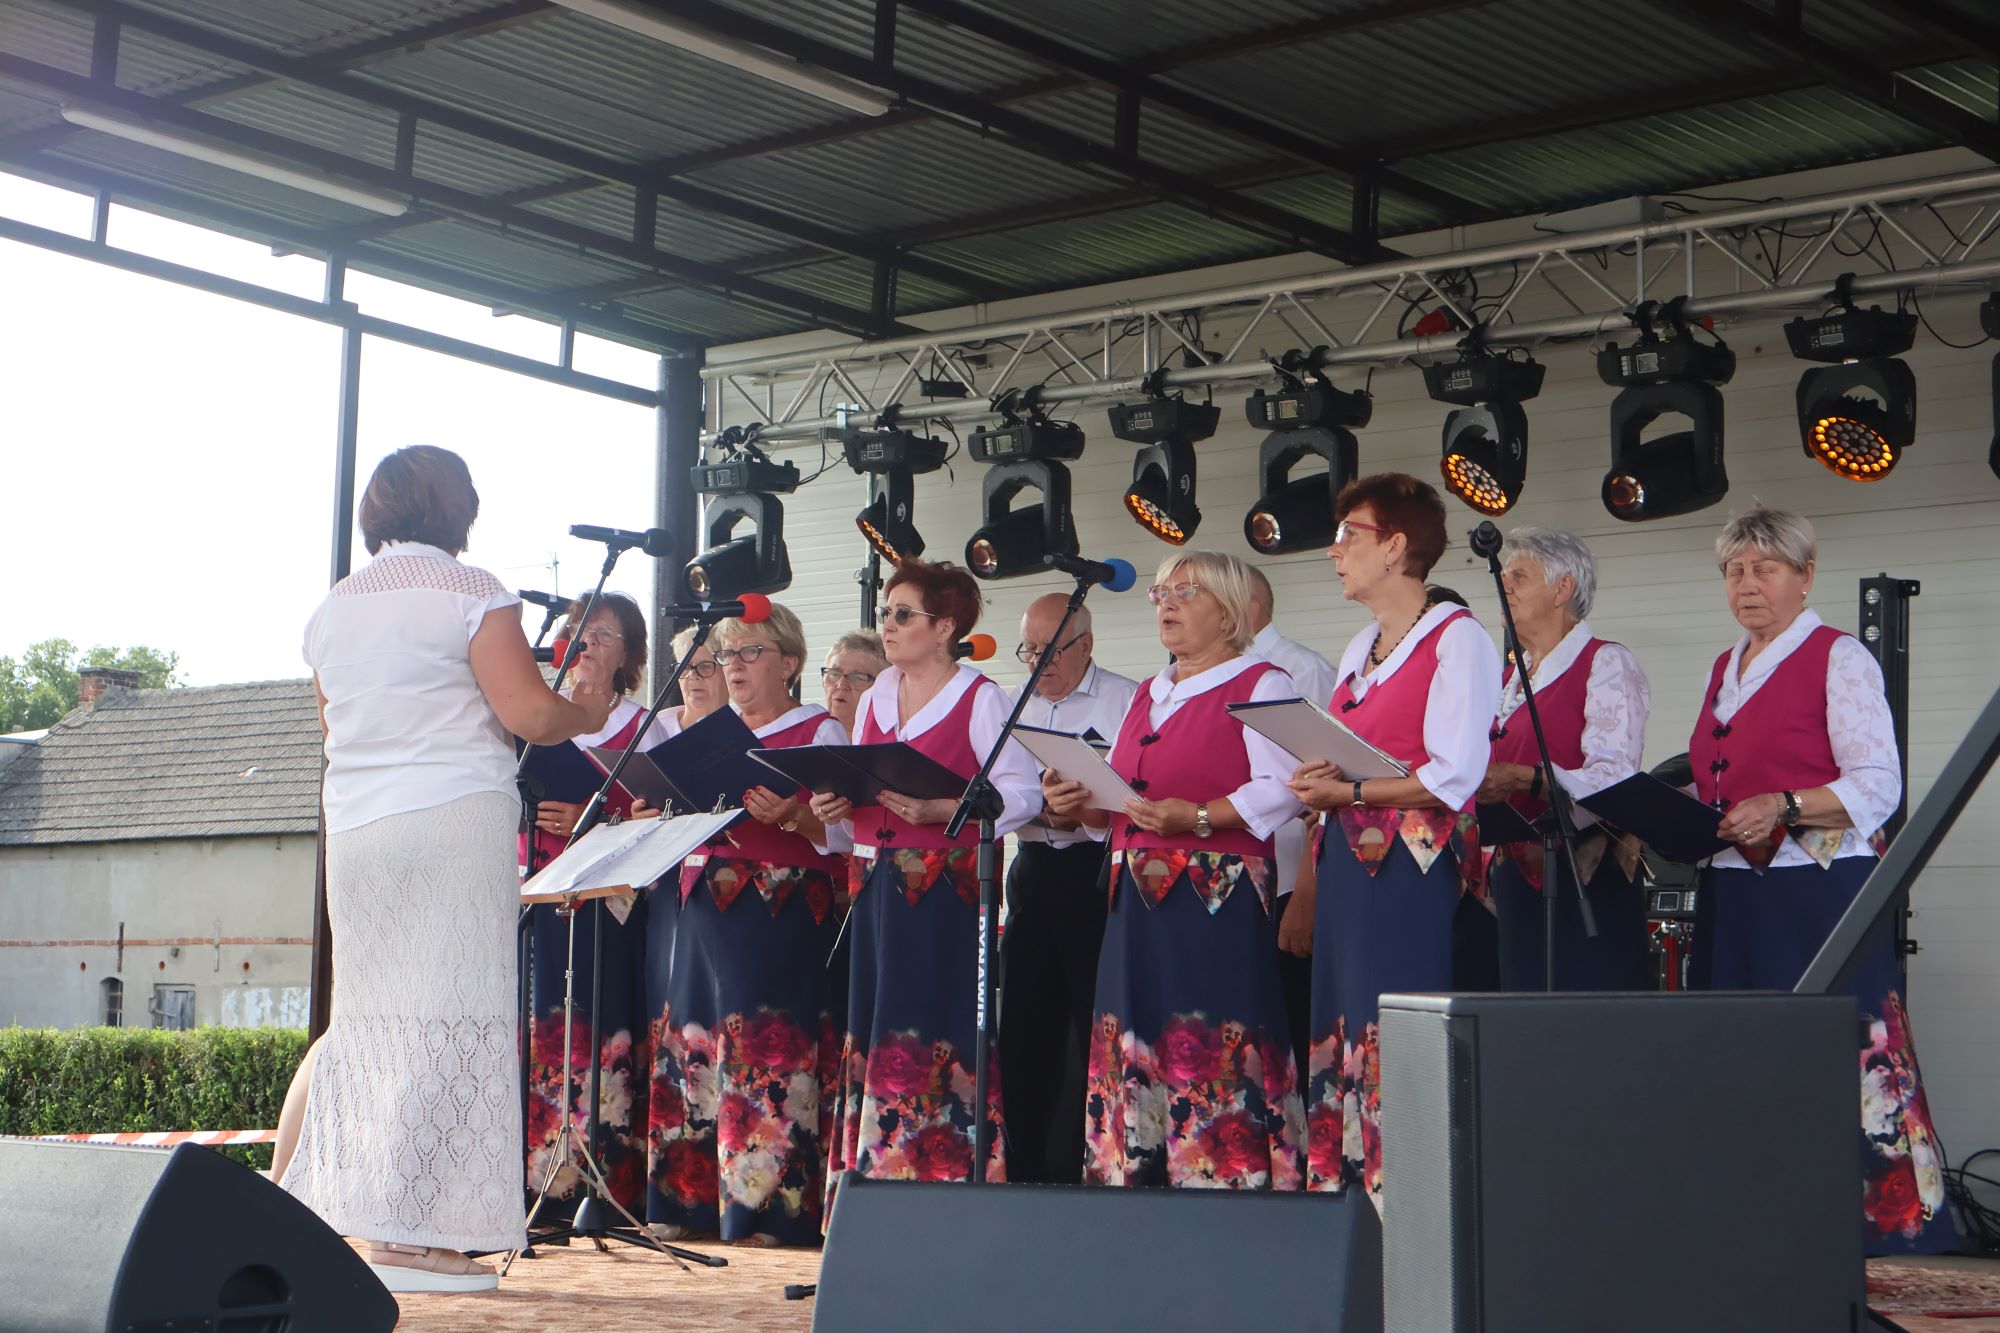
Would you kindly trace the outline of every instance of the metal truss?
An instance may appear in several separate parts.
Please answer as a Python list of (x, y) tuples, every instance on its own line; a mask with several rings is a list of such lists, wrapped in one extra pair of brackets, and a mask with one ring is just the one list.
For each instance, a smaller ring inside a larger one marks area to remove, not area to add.
[[(1688, 316), (1719, 316), (1822, 305), (1838, 274), (1852, 271), (1854, 294), (1916, 292), (2000, 280), (2000, 170), (1983, 170), (1757, 205), (1677, 215), (1662, 221), (1573, 233), (1549, 232), (1532, 240), (1346, 269), (1280, 282), (1209, 290), (1171, 299), (1116, 304), (804, 353), (760, 357), (705, 367), (709, 434), (728, 421), (760, 420), (765, 441), (814, 438), (823, 430), (881, 419), (963, 421), (994, 415), (994, 402), (1009, 394), (1026, 394), (1048, 407), (1081, 408), (1161, 390), (1247, 383), (1276, 378), (1260, 346), (1324, 348), (1327, 365), (1369, 366), (1455, 355), (1470, 327), (1489, 345), (1531, 346), (1547, 340), (1606, 337), (1631, 328), (1631, 312), (1649, 301), (1683, 298)], [(1454, 326), (1447, 332), (1408, 337), (1402, 329), (1418, 310), (1446, 312)], [(965, 398), (910, 401), (919, 378), (962, 382)], [(1515, 307), (1569, 312), (1520, 320)]]

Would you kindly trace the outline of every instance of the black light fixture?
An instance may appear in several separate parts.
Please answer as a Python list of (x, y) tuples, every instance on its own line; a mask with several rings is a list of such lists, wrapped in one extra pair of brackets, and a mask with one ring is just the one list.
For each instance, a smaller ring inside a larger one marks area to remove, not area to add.
[[(696, 492), (710, 497), (703, 516), (705, 548), (683, 570), (682, 583), (690, 599), (699, 602), (734, 599), (745, 593), (773, 593), (789, 587), (792, 577), (783, 531), (783, 506), (779, 496), (794, 491), (800, 480), (795, 463), (773, 464), (756, 444), (756, 426), (746, 432), (733, 427), (718, 439), (725, 453), (721, 462), (697, 464), (691, 471)], [(752, 528), (746, 536), (735, 533), (746, 520)]]
[(853, 432), (842, 445), (847, 463), (854, 471), (871, 476), (871, 499), (856, 516), (856, 525), (871, 547), (884, 559), (893, 562), (922, 555), (926, 545), (914, 522), (914, 476), (939, 469), (948, 450), (944, 442), (895, 427), (890, 420), (875, 428)]
[[(1640, 337), (1628, 346), (1609, 345), (1598, 353), (1598, 371), (1603, 382), (1621, 388), (1610, 411), (1611, 463), (1601, 485), (1601, 500), (1612, 517), (1633, 522), (1685, 514), (1713, 505), (1727, 493), (1728, 483), (1724, 459), (1723, 399), (1718, 387), (1732, 379), (1737, 358), (1720, 339), (1708, 344), (1694, 338), (1683, 313), (1683, 300), (1661, 306), (1648, 302), (1632, 313)], [(1644, 432), (1663, 416), (1685, 417), (1689, 429), (1647, 439)], [(1664, 319), (1664, 330), (1655, 324), (1656, 317)]]
[[(973, 431), (968, 437), (967, 450), (975, 460), (991, 464), (982, 483), (982, 523), (965, 545), (965, 564), (977, 577), (992, 580), (1045, 572), (1044, 555), (1079, 553), (1071, 502), (1071, 476), (1065, 463), (1080, 456), (1084, 443), (1083, 431), (1074, 422), (1052, 422), (1035, 410), (1031, 396), (1012, 395), (994, 404), (1004, 418), (998, 424)], [(1040, 494), (1040, 504), (1012, 507), (1022, 492), (1032, 489)]]
[[(1991, 394), (1995, 432), (1989, 450), (1989, 469), (2000, 478), (2000, 354), (1996, 354), (1991, 369)], [(1978, 307), (1982, 329), (1989, 339), (2000, 340), (2000, 291), (1992, 294)]]
[[(1255, 392), (1245, 403), (1248, 423), (1268, 429), (1259, 453), (1260, 495), (1244, 516), (1244, 534), (1251, 547), (1262, 555), (1282, 554), (1324, 547), (1332, 540), (1334, 498), (1358, 472), (1358, 443), (1349, 428), (1364, 428), (1372, 416), (1372, 396), (1364, 391), (1340, 391), (1323, 375), (1323, 347), (1308, 353), (1291, 350), (1275, 364), (1284, 383), (1276, 393)], [(1293, 469), (1311, 457), (1323, 461), (1325, 470), (1293, 479)]]
[(1433, 363), (1423, 368), (1427, 391), (1434, 400), (1456, 405), (1444, 422), (1439, 470), (1447, 488), (1471, 508), (1491, 516), (1506, 513), (1517, 501), (1525, 483), (1528, 436), (1527, 416), (1520, 405), (1539, 394), (1546, 369), (1530, 357), (1517, 360), (1488, 352), (1476, 330), (1462, 344), (1461, 361)]
[(1167, 397), (1161, 394), (1162, 379), (1157, 371), (1148, 383), (1149, 398), (1136, 404), (1118, 404), (1109, 410), (1111, 429), (1116, 438), (1143, 445), (1135, 457), (1132, 482), (1123, 496), (1126, 509), (1141, 526), (1170, 545), (1185, 545), (1197, 530), (1201, 516), (1196, 500), (1196, 471), (1194, 443), (1212, 436), (1219, 422), (1220, 407), (1212, 403), (1194, 404), (1179, 396)]
[(1803, 452), (1845, 479), (1867, 482), (1882, 480), (1914, 442), (1916, 401), (1915, 373), (1898, 356), (1912, 347), (1918, 315), (1853, 306), (1850, 273), (1839, 277), (1831, 297), (1840, 308), (1822, 317), (1794, 319), (1785, 326), (1787, 342), (1796, 359), (1828, 363), (1803, 372), (1795, 393)]

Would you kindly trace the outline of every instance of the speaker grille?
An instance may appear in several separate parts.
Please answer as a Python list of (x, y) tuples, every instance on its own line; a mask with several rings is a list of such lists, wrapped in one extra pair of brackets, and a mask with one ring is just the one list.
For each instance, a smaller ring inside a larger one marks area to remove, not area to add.
[(1475, 1046), (1463, 1028), (1476, 1020), (1385, 1008), (1380, 1019), (1381, 1049), (1396, 1056), (1382, 1061), (1382, 1108), (1386, 1333), (1477, 1333), (1477, 1244), (1472, 1231), (1477, 1219), (1477, 1129), (1471, 1113)]

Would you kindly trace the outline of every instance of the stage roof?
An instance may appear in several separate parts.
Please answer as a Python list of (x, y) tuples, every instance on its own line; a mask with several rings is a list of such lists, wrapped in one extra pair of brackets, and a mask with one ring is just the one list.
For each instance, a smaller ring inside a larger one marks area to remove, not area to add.
[[(618, 0), (877, 89), (890, 106), (867, 115), (543, 0), (0, 0), (0, 167), (422, 286), (664, 352), (824, 327), (887, 336), (919, 312), (1302, 250), (1341, 264), (1392, 257), (1399, 235), (1643, 193), (1686, 191), (1789, 171), (1963, 144), (2000, 162), (2000, 24), (1983, 0), (1664, 0), (1637, 6), (1578, 0), (1279, 0), (1254, 6), (1184, 0)], [(66, 104), (348, 184), (407, 208), (395, 216), (71, 123)]]

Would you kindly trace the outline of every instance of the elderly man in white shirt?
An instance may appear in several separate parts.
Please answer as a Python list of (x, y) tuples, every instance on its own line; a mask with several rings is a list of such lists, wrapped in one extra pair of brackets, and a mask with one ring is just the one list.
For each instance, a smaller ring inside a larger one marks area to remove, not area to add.
[[(1007, 918), (1001, 947), (1005, 996), (1000, 1019), (1002, 1086), (1009, 1132), (1009, 1180), (1072, 1183), (1081, 1177), (1083, 1145), (1083, 1063), (1107, 902), (1105, 874), (1107, 848), (1074, 822), (1045, 810), (1037, 820), (1017, 831), (1018, 849), (1006, 883)], [(1022, 714), (1022, 724), (1100, 738), (1107, 746), (1115, 738), (1138, 685), (1094, 663), (1090, 611), (1081, 607), (1058, 642), (1052, 642), (1069, 597), (1055, 592), (1032, 601), (1022, 619), (1017, 657), (1030, 669), (1045, 654), (1048, 664)], [(1010, 703), (1025, 685), (1010, 692)]]
[[(1246, 653), (1284, 669), (1293, 679), (1302, 697), (1323, 708), (1328, 707), (1337, 684), (1335, 665), (1319, 653), (1279, 633), (1272, 621), (1275, 608), (1275, 592), (1266, 575), (1251, 565), (1252, 611), (1255, 634)], [(1282, 951), (1278, 952), (1278, 967), (1301, 1080), (1307, 1068), (1312, 967), (1310, 957)], [(1274, 835), (1277, 909), (1281, 923), (1304, 862), (1311, 817), (1289, 821)]]

